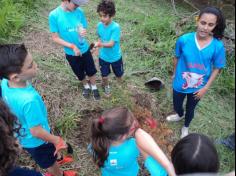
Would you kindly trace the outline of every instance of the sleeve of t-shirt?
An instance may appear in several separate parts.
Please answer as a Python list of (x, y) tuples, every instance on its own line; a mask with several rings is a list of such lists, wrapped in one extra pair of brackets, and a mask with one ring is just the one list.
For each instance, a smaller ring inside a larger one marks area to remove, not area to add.
[(183, 41), (183, 37), (181, 37), (177, 40), (175, 48), (175, 56), (178, 60), (179, 59), (182, 53), (182, 47)]
[(44, 113), (41, 109), (40, 104), (38, 101), (31, 101), (27, 103), (26, 104), (24, 107), (24, 114), (25, 120), (27, 124), (28, 128), (32, 128), (40, 125), (43, 124), (44, 120), (44, 118), (43, 118), (45, 114)]
[(214, 67), (220, 69), (225, 67), (226, 65), (226, 53), (225, 48), (223, 44), (219, 45), (216, 49), (213, 60), (213, 63)]
[(56, 17), (54, 13), (50, 13), (49, 18), (49, 29), (51, 33), (58, 33), (58, 27)]
[(155, 159), (150, 156), (149, 155), (145, 161), (145, 166), (147, 170), (148, 170), (151, 175), (152, 176), (167, 176), (167, 172), (166, 171)]
[(111, 41), (118, 42), (120, 41), (121, 34), (121, 30), (119, 26), (118, 26), (114, 28), (111, 36)]

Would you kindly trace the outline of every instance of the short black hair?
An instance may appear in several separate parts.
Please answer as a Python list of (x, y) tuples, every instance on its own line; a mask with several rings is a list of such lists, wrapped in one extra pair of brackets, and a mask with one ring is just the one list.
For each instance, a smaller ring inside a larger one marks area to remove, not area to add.
[(218, 156), (217, 151), (214, 145), (208, 137), (204, 135), (200, 134), (191, 134), (186, 137), (180, 140), (175, 146), (171, 154), (171, 158), (177, 175), (191, 174), (196, 173), (217, 173), (219, 169), (219, 160)]
[(224, 16), (221, 10), (215, 7), (208, 7), (204, 8), (204, 9), (200, 11), (200, 13), (199, 17), (203, 16), (202, 15), (207, 13), (208, 14), (214, 14), (217, 18), (217, 23), (215, 29), (213, 31), (213, 36), (218, 39), (222, 39), (224, 37), (224, 33), (226, 26), (226, 21)]
[(0, 45), (0, 79), (4, 78), (8, 79), (10, 74), (15, 73), (20, 73), (23, 66), (25, 60), (28, 54), (27, 50), (24, 44), (8, 44), (6, 45)]
[(115, 16), (116, 12), (115, 4), (113, 0), (102, 0), (99, 4), (97, 8), (97, 13), (103, 12), (104, 13), (107, 15), (109, 15), (111, 17)]

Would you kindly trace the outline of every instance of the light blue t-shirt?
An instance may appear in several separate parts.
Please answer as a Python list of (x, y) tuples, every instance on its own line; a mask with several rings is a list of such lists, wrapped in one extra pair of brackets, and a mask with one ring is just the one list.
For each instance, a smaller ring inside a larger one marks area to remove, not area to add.
[[(83, 28), (87, 29), (87, 21), (83, 11), (81, 8), (78, 8), (73, 11), (69, 12), (70, 11), (64, 11), (62, 7), (60, 6), (50, 12), (49, 17), (49, 24), (50, 32), (55, 33), (56, 33), (64, 40), (70, 43), (74, 44), (79, 48), (82, 53), (83, 54), (88, 51), (89, 47), (87, 40), (79, 35), (79, 27), (83, 27)], [(75, 54), (72, 49), (65, 47), (64, 46), (64, 50), (66, 54), (74, 56)]]
[(132, 138), (125, 141), (125, 142), (118, 146), (111, 146), (109, 152), (109, 154), (108, 158), (104, 164), (104, 168), (100, 169), (102, 170), (102, 176), (137, 176), (139, 171), (138, 158), (140, 153), (136, 143), (136, 139)]
[(156, 160), (149, 156), (145, 161), (145, 166), (147, 170), (148, 170), (151, 175), (152, 176), (167, 176), (167, 172), (166, 171)]
[(28, 84), (27, 87), (23, 88), (10, 88), (8, 85), (8, 80), (4, 79), (3, 79), (1, 83), (2, 89), (2, 95), (3, 99), (9, 107), (11, 111), (15, 114), (18, 119), (18, 120), (21, 125), (22, 126), (20, 131), (21, 137), (19, 137), (19, 141), (22, 147), (27, 148), (34, 148), (39, 146), (45, 143), (45, 141), (44, 141), (31, 135), (30, 129), (39, 125), (48, 132), (50, 133), (50, 129), (47, 116), (47, 112), (46, 107), (41, 97), (37, 91), (33, 88), (31, 84)]
[(178, 62), (176, 69), (175, 77), (173, 83), (173, 87), (175, 91), (183, 93), (193, 93), (204, 87), (207, 83), (211, 75), (213, 68), (222, 69), (226, 64), (226, 59), (225, 48), (223, 42), (215, 38), (214, 37), (209, 45), (202, 49), (199, 47), (196, 36), (196, 33), (189, 33), (182, 36), (177, 40), (175, 52)]
[(103, 43), (107, 43), (111, 41), (115, 41), (115, 45), (111, 48), (101, 48), (99, 52), (99, 57), (103, 60), (107, 62), (112, 63), (117, 61), (121, 59), (122, 55), (122, 53), (120, 45), (121, 30), (119, 24), (113, 21), (107, 26), (102, 23), (103, 22), (98, 23), (97, 28), (97, 33), (99, 37), (99, 38), (102, 42)]

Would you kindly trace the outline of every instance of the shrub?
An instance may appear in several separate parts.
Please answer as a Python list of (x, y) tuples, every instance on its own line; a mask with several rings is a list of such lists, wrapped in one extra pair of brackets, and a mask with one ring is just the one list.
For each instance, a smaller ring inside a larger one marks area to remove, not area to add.
[(23, 26), (25, 18), (24, 19), (24, 15), (17, 9), (21, 9), (20, 4), (14, 4), (12, 0), (0, 0), (0, 43), (6, 43), (10, 36), (17, 36), (18, 34), (19, 29)]

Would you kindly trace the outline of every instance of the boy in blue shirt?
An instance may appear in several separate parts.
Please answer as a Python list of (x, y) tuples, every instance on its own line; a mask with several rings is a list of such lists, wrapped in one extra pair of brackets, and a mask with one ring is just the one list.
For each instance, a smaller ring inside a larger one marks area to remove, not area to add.
[[(98, 101), (100, 98), (99, 92), (96, 85), (96, 72), (97, 72), (92, 55), (91, 54), (87, 40), (85, 39), (87, 26), (87, 21), (85, 15), (83, 11), (79, 6), (87, 3), (89, 0), (63, 0), (60, 6), (50, 12), (49, 18), (49, 22), (50, 32), (52, 33), (52, 37), (53, 41), (60, 45), (64, 46), (64, 51), (66, 55), (66, 58), (70, 65), (74, 73), (83, 84), (84, 88), (82, 94), (85, 99), (89, 99), (91, 90), (92, 89), (93, 98)], [(88, 83), (86, 76), (88, 76), (91, 87)]]
[(98, 5), (97, 10), (98, 13), (102, 21), (98, 23), (97, 28), (97, 33), (99, 37), (99, 41), (95, 44), (95, 46), (100, 48), (99, 55), (99, 60), (102, 77), (103, 81), (103, 85), (105, 90), (105, 95), (110, 95), (110, 88), (108, 80), (108, 76), (111, 72), (110, 68), (111, 66), (114, 73), (118, 80), (120, 82), (124, 72), (123, 68), (122, 53), (120, 45), (121, 30), (119, 24), (112, 20), (115, 15), (116, 11), (114, 2), (111, 0), (102, 0), (102, 2)]
[(48, 120), (46, 107), (40, 95), (33, 87), (29, 82), (33, 78), (36, 76), (37, 66), (35, 62), (34, 62), (30, 53), (28, 53), (24, 45), (12, 45), (0, 45), (0, 79), (3, 79), (1, 83), (2, 93), (2, 97), (3, 99), (17, 118), (21, 126), (20, 135), (18, 138), (20, 145), (27, 151), (40, 167), (47, 170), (50, 174), (57, 176), (63, 176), (76, 175), (76, 172), (72, 171), (61, 171), (57, 162), (56, 163), (57, 157), (56, 155), (59, 150), (67, 148), (66, 144), (59, 136), (51, 135)]

